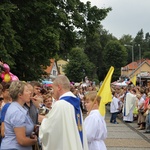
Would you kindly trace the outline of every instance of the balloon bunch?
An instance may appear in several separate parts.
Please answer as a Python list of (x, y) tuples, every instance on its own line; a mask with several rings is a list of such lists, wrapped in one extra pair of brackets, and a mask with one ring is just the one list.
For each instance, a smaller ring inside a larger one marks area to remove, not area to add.
[(19, 80), (18, 77), (10, 72), (10, 67), (5, 63), (0, 62), (0, 69), (1, 67), (0, 72), (0, 76), (3, 82), (7, 82), (12, 81)]

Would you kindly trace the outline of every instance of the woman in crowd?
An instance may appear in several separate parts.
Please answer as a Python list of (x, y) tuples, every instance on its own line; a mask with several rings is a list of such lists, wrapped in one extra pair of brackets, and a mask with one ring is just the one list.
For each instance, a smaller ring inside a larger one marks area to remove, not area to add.
[(43, 98), (44, 106), (50, 110), (52, 107), (51, 108), (52, 104), (52, 97), (50, 93), (45, 94), (47, 95), (43, 95)]
[(0, 97), (2, 97), (2, 91), (3, 87), (1, 83), (0, 84)]
[(137, 129), (141, 130), (145, 129), (145, 116), (143, 115), (144, 113), (144, 103), (145, 101), (141, 94), (137, 94), (138, 102), (137, 106), (138, 104), (137, 108), (138, 106), (138, 125), (141, 126)]
[(3, 88), (2, 89), (3, 102), (1, 108), (7, 103), (9, 103), (11, 100), (11, 98), (9, 94), (9, 89), (11, 82), (2, 82), (1, 84)]
[(39, 114), (42, 115), (46, 115), (49, 111), (50, 109), (51, 111), (52, 105), (52, 97), (50, 93), (46, 93), (48, 94), (43, 95), (43, 103), (44, 105), (40, 108), (39, 109)]
[(12, 99), (12, 102), (7, 110), (5, 117), (4, 123), (5, 125), (5, 136), (2, 141), (1, 148), (1, 150), (32, 150), (32, 145), (34, 145), (37, 141), (37, 137), (33, 135), (32, 134), (34, 128), (34, 124), (30, 117), (28, 113), (24, 107), (23, 107), (25, 103), (30, 101), (31, 92), (30, 91), (28, 88), (27, 83), (20, 81), (13, 81), (10, 86), (9, 91), (9, 93)]
[[(1, 126), (1, 107), (3, 99), (2, 95), (0, 93), (0, 128)], [(0, 135), (0, 146), (1, 144), (1, 140), (2, 138), (0, 133)]]
[(148, 92), (147, 96), (144, 103), (144, 114), (146, 118), (145, 122), (146, 120), (146, 126), (145, 130), (146, 128), (145, 133), (150, 133), (150, 92)]
[(97, 93), (96, 91), (89, 91), (85, 96), (86, 102), (85, 100), (85, 105), (89, 114), (85, 119), (84, 124), (87, 136), (88, 144), (88, 146), (89, 150), (106, 150), (106, 147), (104, 141), (106, 139), (107, 135), (107, 131), (106, 124), (104, 118), (105, 117), (102, 117), (98, 109), (100, 101), (100, 97), (97, 97), (96, 101), (94, 101), (96, 97)]
[(12, 82), (6, 82), (8, 83), (2, 82), (3, 89), (2, 92), (3, 90), (2, 94), (4, 99), (3, 102), (3, 106), (1, 112), (1, 136), (3, 139), (4, 135), (4, 130), (5, 132), (4, 123), (5, 115), (7, 111), (7, 110), (10, 105), (12, 101), (11, 97), (10, 96), (9, 91), (10, 83)]

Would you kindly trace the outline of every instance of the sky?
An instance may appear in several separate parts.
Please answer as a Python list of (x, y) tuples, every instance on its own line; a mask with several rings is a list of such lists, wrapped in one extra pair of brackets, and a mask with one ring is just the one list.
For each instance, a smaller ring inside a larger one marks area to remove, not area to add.
[[(90, 1), (92, 6), (96, 5), (99, 8), (104, 8), (111, 7), (112, 9), (112, 11), (110, 11), (105, 19), (101, 22), (104, 28), (105, 29), (110, 33), (111, 33), (116, 37), (119, 39), (120, 38), (124, 35), (130, 34), (128, 35), (130, 35), (134, 38), (141, 29), (143, 29), (144, 35), (148, 32), (150, 32), (150, 0), (88, 0), (89, 1)], [(86, 0), (80, 0), (80, 1), (84, 2), (88, 1)]]

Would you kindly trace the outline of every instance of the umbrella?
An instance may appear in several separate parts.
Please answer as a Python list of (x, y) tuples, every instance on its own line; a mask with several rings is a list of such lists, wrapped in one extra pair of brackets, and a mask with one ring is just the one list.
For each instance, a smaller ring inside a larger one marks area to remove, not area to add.
[(122, 81), (124, 82), (119, 82), (114, 84), (114, 85), (121, 86), (127, 86), (129, 84), (126, 84), (126, 81)]
[(44, 86), (49, 87), (47, 86), (52, 86), (52, 84), (53, 82), (48, 80), (44, 80), (43, 79), (42, 84), (44, 84)]
[(44, 80), (43, 79), (42, 84), (52, 84), (53, 82), (48, 80)]

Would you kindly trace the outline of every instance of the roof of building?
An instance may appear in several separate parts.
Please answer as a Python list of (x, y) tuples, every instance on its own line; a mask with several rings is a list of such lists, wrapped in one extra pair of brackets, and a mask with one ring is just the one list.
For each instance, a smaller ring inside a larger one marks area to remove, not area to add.
[(142, 60), (138, 60), (134, 62), (132, 62), (123, 67), (123, 69), (127, 68), (129, 70), (133, 70), (137, 69), (140, 65), (144, 63), (148, 63), (150, 66), (150, 60), (148, 59), (140, 59)]
[(51, 73), (53, 66), (55, 62), (55, 59), (50, 59), (50, 66), (47, 66), (47, 68), (45, 70), (46, 73), (49, 74)]

